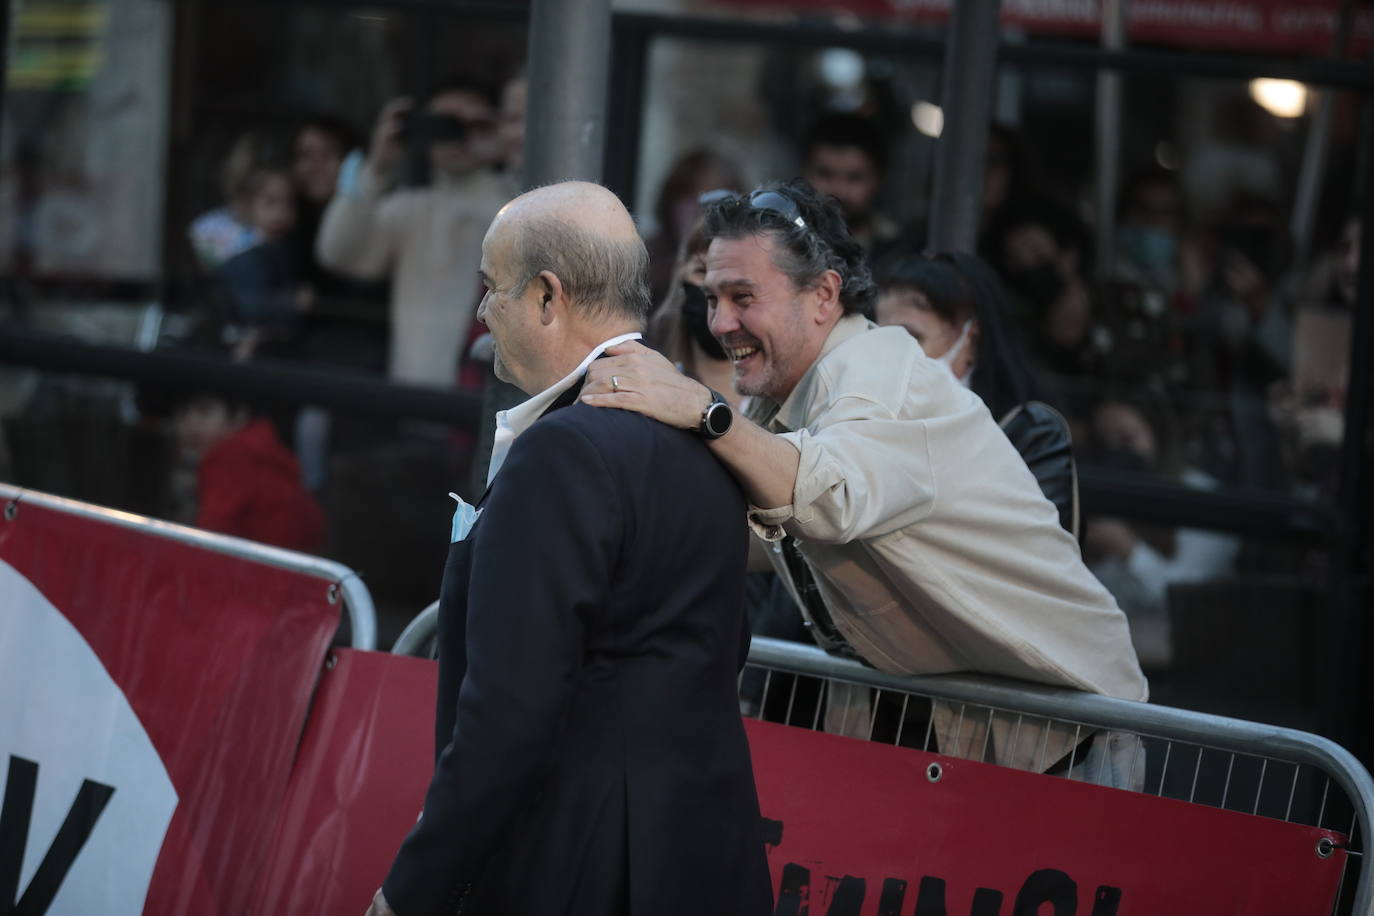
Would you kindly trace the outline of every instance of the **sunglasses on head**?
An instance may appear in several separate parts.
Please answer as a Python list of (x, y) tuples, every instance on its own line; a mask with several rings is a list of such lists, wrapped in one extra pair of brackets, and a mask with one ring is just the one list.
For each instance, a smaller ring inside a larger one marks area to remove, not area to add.
[(769, 189), (758, 189), (745, 196), (739, 195), (732, 191), (723, 188), (702, 193), (698, 198), (698, 203), (703, 207), (725, 200), (734, 200), (753, 209), (762, 210), (777, 214), (802, 229), (807, 229), (808, 225), (802, 217), (797, 203), (781, 191)]

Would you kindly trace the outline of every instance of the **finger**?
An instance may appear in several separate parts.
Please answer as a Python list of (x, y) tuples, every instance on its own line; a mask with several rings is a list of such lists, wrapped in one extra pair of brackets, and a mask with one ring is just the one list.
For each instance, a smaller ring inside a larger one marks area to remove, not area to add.
[(605, 407), (627, 410), (634, 412), (647, 413), (647, 400), (637, 392), (623, 390), (613, 393), (597, 393), (581, 395), (580, 400), (590, 406)]
[(607, 348), (604, 352), (612, 356), (616, 356), (633, 353), (640, 351), (647, 351), (650, 349), (637, 340), (629, 340)]

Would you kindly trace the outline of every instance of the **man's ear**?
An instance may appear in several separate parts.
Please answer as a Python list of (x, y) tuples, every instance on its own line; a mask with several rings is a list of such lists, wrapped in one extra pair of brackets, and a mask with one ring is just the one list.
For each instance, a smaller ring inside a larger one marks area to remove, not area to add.
[(838, 312), (843, 312), (843, 306), (840, 300), (841, 278), (835, 270), (826, 270), (818, 279), (813, 288), (816, 298), (817, 307), (814, 317), (816, 324), (825, 324), (834, 318)]
[(541, 289), (540, 320), (542, 324), (549, 325), (557, 318), (562, 316), (568, 307), (568, 301), (565, 288), (556, 274), (548, 270), (543, 270), (537, 275), (536, 280)]

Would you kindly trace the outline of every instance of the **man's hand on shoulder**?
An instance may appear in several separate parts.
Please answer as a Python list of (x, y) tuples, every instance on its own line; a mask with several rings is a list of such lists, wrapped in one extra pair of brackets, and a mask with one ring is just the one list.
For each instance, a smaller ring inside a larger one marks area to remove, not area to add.
[(629, 341), (607, 349), (607, 357), (592, 361), (580, 399), (590, 405), (635, 411), (673, 427), (695, 430), (699, 428), (703, 413), (712, 400), (709, 389), (679, 372), (675, 366), (659, 353), (635, 341)]
[(366, 911), (365, 916), (397, 916), (389, 906), (385, 898), (381, 889), (379, 887), (368, 910)]

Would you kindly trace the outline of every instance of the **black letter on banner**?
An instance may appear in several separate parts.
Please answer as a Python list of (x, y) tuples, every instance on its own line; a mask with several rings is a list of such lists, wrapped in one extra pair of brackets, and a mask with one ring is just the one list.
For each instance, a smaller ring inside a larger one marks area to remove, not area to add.
[(764, 844), (770, 846), (778, 846), (782, 842), (784, 825), (782, 821), (774, 820), (766, 818), (761, 818), (762, 822)]
[(0, 904), (10, 916), (39, 916), (47, 912), (62, 883), (115, 790), (110, 786), (89, 780), (84, 781), (70, 810), (22, 897), (15, 901), (32, 814), (39, 764), (11, 755), (3, 807), (0, 811)]
[[(919, 888), (917, 901), (913, 916), (947, 916), (945, 897), (946, 882), (938, 878), (927, 876), (922, 878)], [(996, 890), (980, 887), (975, 890), (970, 912), (972, 916), (999, 916), (1004, 894)]]
[(1099, 886), (1096, 891), (1094, 904), (1091, 916), (1117, 916), (1122, 893), (1119, 888), (1108, 886)]
[(884, 881), (878, 905), (877, 916), (900, 916), (900, 912), (908, 885), (907, 881), (894, 878), (889, 878)]
[(971, 916), (999, 916), (1003, 900), (1003, 894), (999, 891), (981, 887), (976, 889), (972, 903)]
[(780, 884), (780, 889), (774, 916), (807, 916), (809, 911), (810, 877), (809, 869), (793, 863), (784, 866)]
[(1013, 916), (1037, 916), (1040, 906), (1047, 902), (1054, 906), (1054, 916), (1075, 916), (1077, 907), (1077, 890), (1075, 882), (1064, 872), (1054, 869), (1043, 869), (1032, 873), (1019, 891), (1013, 909)]
[(839, 883), (838, 887), (831, 898), (830, 906), (827, 910), (827, 916), (859, 916), (866, 893), (866, 883), (863, 879), (852, 876), (845, 876)]

